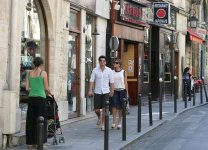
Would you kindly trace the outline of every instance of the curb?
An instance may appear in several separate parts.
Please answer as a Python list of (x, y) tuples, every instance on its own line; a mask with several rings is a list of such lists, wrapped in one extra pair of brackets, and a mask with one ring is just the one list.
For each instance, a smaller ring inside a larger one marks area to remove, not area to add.
[(206, 105), (208, 105), (208, 103), (203, 103), (205, 104), (199, 104), (201, 105), (194, 106), (184, 109), (181, 111), (177, 113), (172, 117), (170, 119), (166, 119), (160, 122), (156, 125), (147, 131), (137, 137), (131, 141), (130, 141), (126, 144), (123, 145), (125, 146), (120, 147), (119, 150), (127, 150), (127, 148), (135, 142), (142, 138), (146, 135), (157, 129), (164, 124), (165, 124), (174, 119), (180, 115), (192, 109)]

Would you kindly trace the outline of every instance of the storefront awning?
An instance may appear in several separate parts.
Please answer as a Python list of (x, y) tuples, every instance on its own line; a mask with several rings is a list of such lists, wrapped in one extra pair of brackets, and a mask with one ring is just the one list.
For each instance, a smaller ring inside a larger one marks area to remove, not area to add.
[(203, 39), (194, 31), (190, 28), (188, 28), (187, 31), (189, 34), (190, 40), (193, 41), (198, 42), (196, 43), (202, 44), (203, 43)]

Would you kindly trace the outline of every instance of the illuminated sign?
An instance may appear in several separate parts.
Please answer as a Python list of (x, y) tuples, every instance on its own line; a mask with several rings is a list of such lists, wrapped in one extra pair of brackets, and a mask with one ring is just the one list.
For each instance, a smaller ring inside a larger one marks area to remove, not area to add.
[(122, 1), (121, 4), (121, 10), (120, 12), (121, 20), (136, 24), (145, 24), (145, 23), (142, 19), (143, 12), (142, 7), (141, 7), (137, 5), (126, 1)]
[(153, 4), (153, 8), (154, 18), (154, 22), (160, 24), (169, 24), (170, 16), (169, 18), (170, 14), (170, 7), (169, 3), (163, 2), (156, 2), (154, 3)]

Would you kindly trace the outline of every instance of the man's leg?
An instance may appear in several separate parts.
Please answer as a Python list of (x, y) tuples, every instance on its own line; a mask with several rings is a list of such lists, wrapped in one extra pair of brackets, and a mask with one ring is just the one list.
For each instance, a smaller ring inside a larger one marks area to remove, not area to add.
[(97, 125), (100, 125), (101, 123), (101, 115), (100, 117), (101, 114), (100, 109), (95, 109), (95, 112), (98, 118)]
[(94, 94), (94, 106), (95, 112), (98, 118), (97, 125), (101, 125), (102, 121), (101, 112), (101, 108), (100, 110), (101, 106), (101, 94)]
[(187, 88), (188, 95), (189, 97), (188, 101), (191, 101), (191, 87), (192, 86), (188, 85)]
[(102, 94), (101, 98), (101, 102), (102, 114), (102, 126), (101, 130), (102, 130), (106, 129), (104, 128), (105, 122), (105, 112), (106, 114), (105, 109), (105, 102), (108, 101), (109, 101), (109, 93), (105, 94)]

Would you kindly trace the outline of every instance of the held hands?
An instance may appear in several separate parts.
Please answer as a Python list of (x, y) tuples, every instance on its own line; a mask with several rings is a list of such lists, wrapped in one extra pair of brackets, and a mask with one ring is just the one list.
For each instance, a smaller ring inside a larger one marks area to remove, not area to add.
[(111, 98), (114, 94), (114, 91), (112, 91), (114, 90), (110, 91), (109, 95)]
[(88, 95), (89, 97), (93, 96), (93, 94), (92, 90), (89, 90)]

